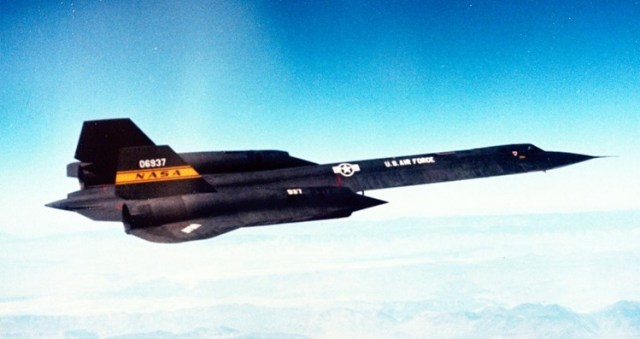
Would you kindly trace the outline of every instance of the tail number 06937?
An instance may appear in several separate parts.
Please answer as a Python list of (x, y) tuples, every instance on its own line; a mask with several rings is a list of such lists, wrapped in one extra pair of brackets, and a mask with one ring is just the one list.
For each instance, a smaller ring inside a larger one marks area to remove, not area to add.
[(139, 167), (142, 168), (149, 168), (160, 167), (165, 166), (166, 162), (166, 158), (160, 158), (156, 159), (149, 159), (139, 160)]

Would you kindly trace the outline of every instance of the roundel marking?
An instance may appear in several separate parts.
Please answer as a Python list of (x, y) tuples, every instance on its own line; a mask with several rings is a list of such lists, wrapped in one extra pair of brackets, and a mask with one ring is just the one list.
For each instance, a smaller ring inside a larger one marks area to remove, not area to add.
[(356, 164), (343, 163), (332, 167), (334, 173), (336, 174), (340, 174), (345, 177), (349, 177), (353, 176), (356, 172), (360, 171), (360, 167)]

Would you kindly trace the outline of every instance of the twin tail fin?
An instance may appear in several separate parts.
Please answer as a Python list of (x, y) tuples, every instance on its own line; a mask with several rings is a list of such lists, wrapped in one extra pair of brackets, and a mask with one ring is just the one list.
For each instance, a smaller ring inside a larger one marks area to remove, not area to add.
[(198, 172), (168, 146), (157, 146), (130, 118), (120, 119), (95, 120), (84, 122), (74, 157), (79, 161), (68, 165), (67, 172), (69, 176), (78, 178), (83, 188), (105, 185), (115, 185), (117, 196), (126, 199), (144, 199), (175, 195), (209, 192), (216, 191), (201, 177)]

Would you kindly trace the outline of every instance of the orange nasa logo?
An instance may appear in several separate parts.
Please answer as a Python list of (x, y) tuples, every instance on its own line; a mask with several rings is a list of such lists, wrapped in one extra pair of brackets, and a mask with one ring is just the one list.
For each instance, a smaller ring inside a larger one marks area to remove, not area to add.
[(136, 180), (147, 180), (166, 179), (178, 177), (182, 176), (181, 174), (180, 169), (175, 169), (171, 170), (152, 171), (136, 173)]
[(179, 180), (199, 178), (202, 177), (190, 166), (178, 166), (176, 167), (171, 167), (160, 169), (124, 171), (117, 172), (116, 177), (116, 185), (146, 183), (164, 181)]

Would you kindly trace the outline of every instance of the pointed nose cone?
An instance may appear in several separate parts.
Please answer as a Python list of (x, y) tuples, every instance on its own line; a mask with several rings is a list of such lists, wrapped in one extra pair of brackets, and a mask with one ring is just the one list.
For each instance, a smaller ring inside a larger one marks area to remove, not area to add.
[(587, 155), (571, 153), (559, 152), (547, 152), (547, 156), (549, 163), (550, 168), (556, 168), (570, 165), (600, 157)]

